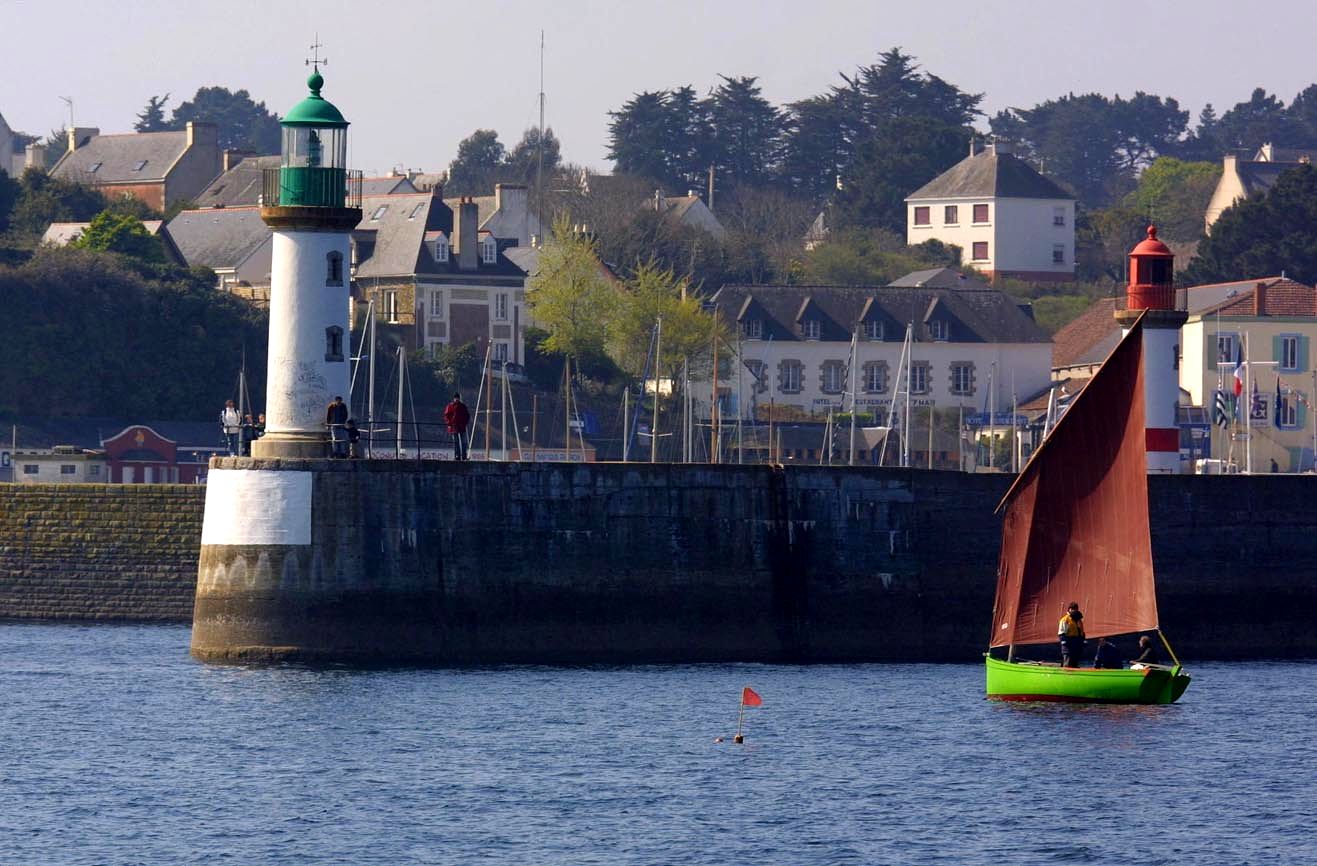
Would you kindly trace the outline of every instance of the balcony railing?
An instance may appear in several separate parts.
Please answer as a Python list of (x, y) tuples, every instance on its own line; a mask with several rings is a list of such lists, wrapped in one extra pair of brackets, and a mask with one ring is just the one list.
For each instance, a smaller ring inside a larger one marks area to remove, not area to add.
[(1150, 292), (1146, 290), (1132, 302), (1125, 289), (1118, 289), (1114, 296), (1115, 310), (1122, 311), (1152, 308), (1172, 310), (1182, 312), (1187, 311), (1187, 290), (1182, 287), (1167, 287), (1163, 289), (1157, 289)]
[(288, 167), (263, 169), (261, 206), (266, 207), (279, 207), (294, 206), (362, 208), (362, 172), (358, 170), (347, 170), (334, 168)]

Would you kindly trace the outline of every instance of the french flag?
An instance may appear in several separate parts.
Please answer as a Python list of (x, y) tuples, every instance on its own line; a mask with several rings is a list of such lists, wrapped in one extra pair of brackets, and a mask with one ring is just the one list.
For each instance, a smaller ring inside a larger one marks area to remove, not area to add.
[(1234, 380), (1233, 387), (1234, 393), (1236, 397), (1240, 396), (1244, 389), (1244, 379), (1245, 373), (1244, 362), (1241, 343), (1237, 348), (1236, 366), (1233, 375)]

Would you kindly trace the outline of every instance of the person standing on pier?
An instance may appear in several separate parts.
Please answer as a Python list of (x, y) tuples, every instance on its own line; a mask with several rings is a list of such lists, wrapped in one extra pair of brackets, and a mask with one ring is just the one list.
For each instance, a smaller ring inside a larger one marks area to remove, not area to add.
[(449, 433), (453, 436), (454, 446), (454, 460), (464, 461), (468, 459), (467, 429), (470, 419), (470, 414), (466, 405), (462, 401), (459, 393), (454, 393), (452, 400), (445, 408), (443, 415)]
[(335, 396), (334, 400), (329, 405), (326, 411), (325, 422), (331, 434), (332, 447), (331, 456), (335, 458), (347, 458), (347, 442), (346, 423), (349, 417), (348, 408), (341, 396)]
[(229, 456), (235, 456), (239, 454), (239, 436), (241, 429), (241, 419), (233, 400), (227, 400), (219, 416), (219, 420)]

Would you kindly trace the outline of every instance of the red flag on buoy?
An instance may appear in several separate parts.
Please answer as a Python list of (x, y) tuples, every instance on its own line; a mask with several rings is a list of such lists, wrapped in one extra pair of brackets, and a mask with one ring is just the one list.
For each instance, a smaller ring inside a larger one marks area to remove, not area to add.
[(748, 686), (743, 688), (742, 703), (745, 706), (761, 706), (763, 702), (761, 696)]

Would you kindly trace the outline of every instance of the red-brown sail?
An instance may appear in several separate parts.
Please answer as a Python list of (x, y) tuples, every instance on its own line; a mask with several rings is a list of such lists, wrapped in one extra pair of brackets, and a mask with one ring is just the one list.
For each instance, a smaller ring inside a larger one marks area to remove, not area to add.
[(1002, 501), (1006, 508), (990, 647), (1055, 641), (1058, 622), (1069, 602), (1077, 601), (1083, 610), (1086, 633), (1091, 638), (1155, 629), (1158, 622), (1151, 552), (1147, 493), (1142, 326), (1140, 319), (1110, 355), (1018, 477)]

